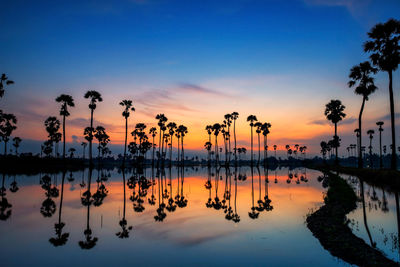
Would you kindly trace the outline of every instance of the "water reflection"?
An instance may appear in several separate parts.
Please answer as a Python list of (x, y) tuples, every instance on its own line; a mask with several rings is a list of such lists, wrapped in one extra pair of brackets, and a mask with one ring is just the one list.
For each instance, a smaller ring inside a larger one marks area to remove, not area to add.
[[(1, 220), (8, 220), (0, 228), (0, 248), (7, 246), (9, 255), (16, 255), (24, 246), (36, 249), (33, 244), (41, 244), (42, 249), (47, 249), (44, 244), (58, 249), (52, 251), (54, 257), (62, 257), (66, 251), (73, 253), (82, 249), (91, 251), (87, 256), (88, 260), (105, 260), (105, 256), (98, 252), (118, 247), (118, 251), (113, 253), (122, 257), (134, 248), (140, 255), (137, 262), (160, 265), (164, 263), (146, 253), (153, 250), (165, 257), (179, 250), (189, 255), (182, 258), (184, 263), (189, 263), (199, 255), (227, 249), (232, 250), (232, 260), (236, 257), (251, 256), (260, 263), (267, 257), (276, 264), (289, 265), (312, 262), (316, 265), (335, 265), (339, 264), (321, 246), (304, 225), (304, 216), (312, 209), (317, 209), (323, 201), (324, 174), (302, 168), (286, 169), (249, 168), (240, 166), (228, 168), (156, 168), (142, 169), (134, 168), (122, 170), (93, 169), (77, 172), (64, 172), (57, 174), (41, 173), (39, 183), (27, 177), (3, 175), (1, 193)], [(376, 228), (376, 211), (392, 216), (395, 212), (394, 197), (392, 193), (364, 185), (365, 219), (364, 223), (360, 188), (357, 181), (355, 188), (360, 196), (360, 231), (366, 231), (364, 226), (368, 224), (372, 240), (386, 252)], [(287, 259), (278, 256), (288, 250), (295, 251), (297, 242), (302, 242), (312, 253), (312, 257), (299, 253)], [(382, 226), (390, 243), (398, 240), (398, 232), (393, 227), (395, 221), (388, 221), (390, 227)], [(7, 263), (23, 262), (17, 256)], [(42, 262), (39, 257), (32, 256), (36, 263)], [(80, 190), (71, 191), (75, 183)], [(18, 231), (26, 238), (23, 242)], [(366, 232), (366, 241), (370, 242)]]

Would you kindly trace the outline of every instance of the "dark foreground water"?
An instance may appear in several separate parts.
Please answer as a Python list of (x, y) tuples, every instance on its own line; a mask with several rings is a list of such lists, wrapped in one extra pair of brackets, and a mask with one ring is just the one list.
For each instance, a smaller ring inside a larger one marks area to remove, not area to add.
[[(116, 171), (97, 170), (62, 174), (43, 174), (32, 176), (3, 176), (3, 184), (0, 221), (0, 251), (2, 266), (98, 266), (127, 264), (143, 266), (193, 266), (227, 265), (274, 266), (334, 266), (347, 264), (326, 252), (305, 225), (306, 215), (322, 206), (324, 192), (323, 183), (318, 181), (319, 172), (302, 168), (290, 171), (286, 169), (271, 171), (246, 168), (226, 170), (188, 169), (174, 168), (158, 175), (155, 170), (147, 169), (141, 174), (130, 171), (124, 174)], [(367, 221), (374, 243), (391, 258), (398, 260), (396, 208), (393, 195), (364, 185)], [(365, 227), (362, 204), (357, 210), (349, 215), (354, 233), (370, 243)], [(351, 177), (346, 177), (358, 193), (361, 186)], [(375, 190), (379, 201), (371, 200)]]

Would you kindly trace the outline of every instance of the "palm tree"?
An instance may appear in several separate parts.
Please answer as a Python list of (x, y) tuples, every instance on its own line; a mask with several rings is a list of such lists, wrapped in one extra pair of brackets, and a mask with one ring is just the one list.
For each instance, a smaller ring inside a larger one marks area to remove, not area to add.
[(371, 169), (373, 165), (372, 156), (372, 146), (373, 134), (375, 133), (374, 130), (370, 129), (372, 130), (369, 130), (367, 131), (367, 135), (369, 135), (370, 141), (369, 149), (370, 159), (370, 165)]
[(3, 73), (0, 78), (0, 98), (2, 98), (3, 97), (5, 92), (4, 87), (4, 85), (9, 85), (14, 84), (14, 81), (8, 79), (8, 77)]
[(123, 177), (123, 214), (122, 218), (119, 222), (119, 224), (121, 227), (122, 228), (121, 231), (117, 232), (116, 235), (117, 236), (122, 239), (124, 238), (128, 238), (129, 236), (129, 231), (132, 230), (132, 226), (128, 226), (127, 228), (126, 211), (126, 194), (125, 175), (125, 169), (122, 169)]
[(152, 137), (152, 166), (154, 166), (155, 150), (155, 136), (157, 135), (157, 131), (156, 127), (152, 127), (149, 129), (149, 133)]
[(68, 152), (70, 153), (70, 158), (72, 159), (76, 150), (75, 148), (69, 148)]
[(70, 114), (68, 110), (68, 106), (70, 107), (74, 107), (74, 101), (71, 95), (62, 94), (56, 98), (56, 102), (61, 103), (60, 114), (62, 117), (63, 115), (63, 159), (65, 159), (65, 153), (66, 137), (65, 122), (65, 118), (70, 115)]
[(178, 132), (180, 133), (181, 141), (181, 151), (182, 163), (182, 167), (184, 163), (184, 145), (183, 147), (184, 141), (184, 137), (188, 132), (187, 127), (183, 125), (179, 125), (177, 129), (177, 133)]
[(172, 152), (173, 146), (172, 148), (173, 142), (173, 138), (175, 131), (177, 128), (177, 127), (176, 123), (172, 122), (171, 122), (169, 123), (168, 123), (166, 127), (168, 128), (170, 137), (170, 166), (172, 166)]
[(0, 126), (0, 136), (4, 142), (5, 145), (4, 150), (4, 155), (7, 155), (7, 144), (13, 131), (17, 128), (16, 126), (17, 120), (15, 116), (16, 115), (11, 114), (1, 113)]
[(389, 19), (386, 23), (382, 24), (380, 23), (375, 25), (368, 34), (370, 40), (364, 43), (364, 51), (371, 53), (370, 56), (372, 63), (382, 71), (387, 72), (389, 77), (389, 89), (390, 103), (391, 123), (392, 143), (393, 145), (392, 150), (391, 167), (393, 170), (397, 169), (396, 143), (395, 126), (395, 120), (394, 101), (392, 81), (392, 73), (397, 69), (400, 62), (400, 46), (399, 42), (400, 26), (400, 21), (393, 19)]
[(261, 157), (260, 140), (260, 136), (262, 129), (262, 123), (260, 122), (256, 122), (254, 125), (255, 128), (256, 126), (256, 132), (258, 136), (258, 157), (257, 166), (259, 166)]
[(375, 123), (377, 124), (375, 125), (379, 126), (379, 147), (380, 155), (379, 153), (380, 157), (380, 166), (381, 170), (383, 168), (382, 151), (382, 134), (383, 130), (384, 130), (382, 126), (383, 126), (384, 122), (383, 121), (379, 121)]
[(135, 111), (135, 109), (132, 104), (132, 100), (122, 100), (119, 104), (124, 107), (124, 111), (123, 111), (122, 115), (125, 119), (125, 134), (124, 151), (123, 162), (122, 166), (124, 169), (125, 165), (126, 155), (127, 142), (128, 124), (128, 118), (130, 115), (130, 111)]
[(247, 117), (247, 121), (250, 122), (251, 132), (251, 165), (253, 165), (253, 130), (254, 122), (258, 120), (257, 119), (255, 115), (250, 115)]
[(355, 90), (355, 94), (362, 95), (363, 98), (358, 121), (358, 129), (359, 133), (358, 138), (358, 167), (361, 168), (363, 167), (363, 160), (361, 151), (362, 143), (362, 116), (366, 100), (368, 102), (369, 97), (377, 88), (374, 83), (374, 78), (370, 75), (376, 73), (377, 69), (371, 66), (369, 62), (367, 61), (352, 67), (349, 76), (350, 80), (348, 83), (349, 88), (356, 86)]
[(159, 163), (163, 152), (162, 149), (164, 139), (163, 134), (164, 136), (164, 131), (166, 130), (165, 123), (168, 121), (167, 116), (166, 118), (164, 114), (158, 114), (157, 113), (156, 118), (158, 121), (159, 119), (158, 124), (160, 130), (159, 135), (159, 149), (158, 153), (159, 161), (158, 161)]
[[(271, 124), (267, 122), (265, 123), (263, 123), (261, 128), (263, 136), (264, 136), (264, 164), (268, 164), (268, 138), (267, 140), (268, 135), (270, 132), (269, 128), (271, 127)], [(275, 155), (276, 153), (276, 147), (274, 147), (275, 151)]]
[(219, 159), (218, 142), (218, 137), (219, 133), (221, 130), (221, 125), (219, 123), (215, 123), (212, 127), (214, 133), (215, 139), (215, 153), (216, 167), (219, 163)]
[[(96, 103), (98, 102), (102, 102), (103, 100), (100, 93), (96, 91), (92, 90), (93, 91), (87, 91), (84, 96), (85, 98), (90, 99), (89, 108), (91, 110), (90, 125), (90, 129), (93, 133), (94, 132), (93, 123), (93, 115), (94, 111), (96, 108)], [(92, 165), (92, 144), (93, 138), (89, 138), (89, 155), (90, 165)]]
[(15, 151), (17, 157), (18, 155), (18, 147), (19, 147), (22, 140), (20, 137), (14, 137), (13, 140), (14, 144), (13, 142), (13, 146), (15, 147)]
[(232, 123), (233, 118), (232, 114), (225, 114), (224, 116), (227, 127), (227, 134), (228, 150), (228, 162), (230, 165), (231, 146), (231, 142), (230, 127)]
[(230, 115), (232, 116), (233, 124), (234, 128), (233, 126), (234, 139), (234, 143), (235, 149), (234, 147), (235, 159), (235, 165), (237, 165), (237, 148), (236, 131), (236, 120), (238, 119), (239, 115), (239, 113), (238, 112), (234, 112)]
[(331, 100), (327, 105), (326, 103), (326, 108), (324, 113), (328, 120), (334, 123), (335, 129), (334, 142), (334, 146), (336, 150), (335, 155), (336, 153), (336, 164), (337, 166), (339, 162), (338, 157), (338, 148), (340, 145), (340, 141), (338, 136), (337, 135), (337, 123), (341, 121), (342, 119), (346, 117), (346, 114), (342, 111), (344, 111), (345, 107), (341, 102), (340, 100)]
[(81, 142), (81, 146), (83, 147), (83, 159), (85, 159), (85, 150), (87, 146), (87, 143), (85, 142)]
[(277, 145), (273, 145), (273, 147), (275, 155), (275, 160), (277, 156), (276, 153), (277, 149)]

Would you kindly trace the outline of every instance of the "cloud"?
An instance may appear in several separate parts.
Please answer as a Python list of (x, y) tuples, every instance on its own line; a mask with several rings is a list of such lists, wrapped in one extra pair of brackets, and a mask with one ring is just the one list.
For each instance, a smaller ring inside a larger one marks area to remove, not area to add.
[[(90, 126), (90, 119), (82, 118), (75, 118), (67, 121), (68, 124), (75, 127), (80, 128), (82, 128), (82, 130), (87, 127)], [(95, 128), (98, 125), (100, 125), (106, 128), (106, 130), (110, 131), (114, 131), (118, 127), (112, 124), (104, 123), (101, 122), (94, 119), (93, 124)]]
[(184, 92), (199, 93), (204, 94), (219, 95), (217, 96), (231, 97), (231, 96), (227, 94), (216, 90), (203, 87), (198, 85), (187, 83), (180, 83), (178, 89)]
[[(331, 122), (325, 119), (320, 119), (318, 120), (314, 120), (309, 122), (308, 124), (311, 125), (326, 125), (331, 124)], [(343, 121), (339, 122), (339, 124), (344, 125), (351, 124), (357, 121), (357, 118), (353, 117), (349, 117), (351, 118), (344, 119)]]
[[(391, 114), (390, 113), (386, 114), (386, 115), (379, 118), (378, 120), (383, 121), (389, 121), (391, 118)], [(395, 113), (395, 119), (399, 119), (400, 117), (400, 113)]]
[(346, 8), (353, 17), (358, 17), (363, 13), (365, 8), (370, 4), (371, 0), (304, 0), (304, 3), (311, 6), (319, 6), (338, 7), (342, 7)]

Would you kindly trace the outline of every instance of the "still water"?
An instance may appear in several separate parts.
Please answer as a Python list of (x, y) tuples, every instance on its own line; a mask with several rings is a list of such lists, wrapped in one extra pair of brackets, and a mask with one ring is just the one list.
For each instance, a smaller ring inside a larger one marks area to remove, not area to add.
[[(272, 266), (305, 265), (342, 266), (347, 264), (329, 254), (306, 227), (305, 220), (307, 214), (323, 205), (323, 197), (326, 190), (318, 179), (321, 174), (317, 171), (300, 168), (293, 170), (284, 169), (271, 170), (243, 168), (236, 170), (197, 168), (174, 169), (159, 173), (151, 169), (145, 169), (142, 174), (132, 170), (121, 173), (116, 170), (88, 170), (63, 174), (41, 174), (32, 176), (18, 175), (4, 175), (0, 219), (0, 239), (1, 259), (3, 266), (71, 266), (133, 264), (141, 266), (189, 266), (231, 265)], [(381, 212), (373, 207), (367, 209), (369, 226), (378, 248), (391, 258), (398, 260), (398, 250), (390, 245), (397, 236), (394, 201), (392, 194), (386, 193), (388, 211)], [(354, 233), (369, 242), (368, 235), (364, 234), (363, 210), (361, 206), (349, 215)], [(355, 190), (359, 190), (359, 184), (353, 183)], [(364, 191), (373, 193), (365, 187)]]

